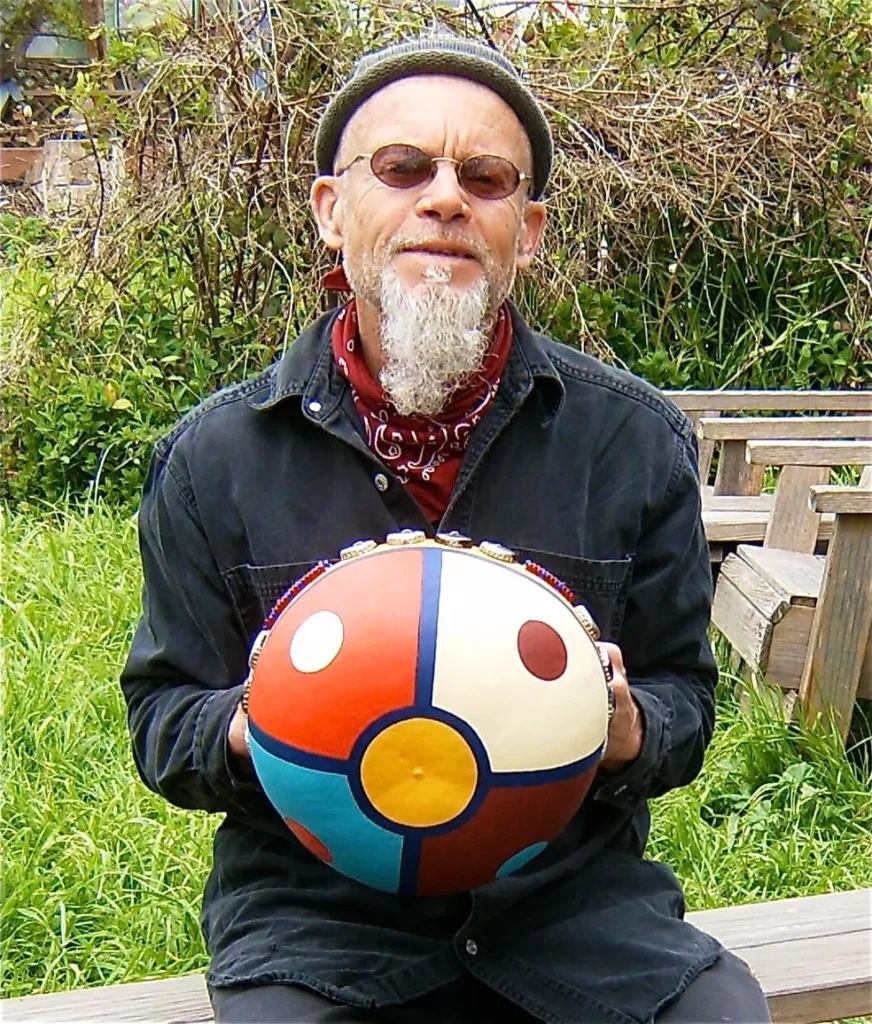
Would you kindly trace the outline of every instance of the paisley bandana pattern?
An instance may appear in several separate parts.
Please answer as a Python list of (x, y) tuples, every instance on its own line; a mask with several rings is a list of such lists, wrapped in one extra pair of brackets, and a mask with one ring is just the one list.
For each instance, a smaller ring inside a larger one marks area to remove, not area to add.
[(438, 522), (446, 510), (471, 432), (480, 421), (495, 396), (510, 352), (512, 337), (511, 319), (505, 303), (498, 311), (492, 344), (479, 374), (453, 395), (445, 408), (435, 419), (399, 416), (378, 381), (374, 380), (366, 364), (359, 338), (356, 306), (353, 299), (340, 313), (333, 327), (332, 342), (335, 361), (342, 375), (349, 383), (355, 406), (362, 419), (367, 445), (409, 490), (431, 522)]

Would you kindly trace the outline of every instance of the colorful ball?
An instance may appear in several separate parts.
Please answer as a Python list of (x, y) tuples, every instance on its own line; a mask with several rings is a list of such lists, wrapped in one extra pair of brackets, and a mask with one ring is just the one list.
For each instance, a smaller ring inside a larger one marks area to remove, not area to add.
[(472, 889), (517, 871), (543, 851), (575, 815), (590, 786), (605, 745), (609, 716), (606, 678), (589, 614), (571, 606), (569, 590), (534, 563), (517, 564), (508, 550), (485, 542), (479, 548), (453, 534), (437, 543), (406, 530), (383, 545), (363, 541), (346, 550), (337, 564), (320, 566), (287, 594), (254, 647), (249, 695), (249, 743), (254, 767), (265, 792), (296, 837), (310, 852), (343, 873), (373, 888), (406, 894), (433, 895)]

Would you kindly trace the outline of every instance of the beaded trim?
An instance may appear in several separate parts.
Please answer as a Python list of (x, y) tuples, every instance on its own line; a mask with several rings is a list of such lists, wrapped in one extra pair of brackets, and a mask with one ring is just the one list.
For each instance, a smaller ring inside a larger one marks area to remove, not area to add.
[(565, 598), (571, 604), (575, 604), (575, 594), (568, 586), (552, 573), (537, 563), (528, 559), (523, 564), (523, 568), (527, 571), (536, 576), (548, 584)]
[(262, 628), (266, 631), (270, 630), (275, 624), (278, 618), (292, 600), (313, 581), (325, 573), (332, 564), (327, 560), (321, 560), (282, 594), (265, 620)]

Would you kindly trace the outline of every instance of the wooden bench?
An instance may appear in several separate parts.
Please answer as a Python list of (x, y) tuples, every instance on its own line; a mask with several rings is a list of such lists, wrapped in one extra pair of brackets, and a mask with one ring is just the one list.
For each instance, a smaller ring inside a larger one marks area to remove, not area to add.
[[(703, 508), (703, 521), (713, 563), (716, 567), (738, 543), (759, 543), (764, 540), (774, 502), (772, 495), (762, 495), (763, 467), (748, 464), (745, 459), (745, 443), (749, 440), (778, 439), (869, 437), (872, 418), (872, 390), (817, 391), (763, 391), (727, 390), (723, 391), (670, 391), (664, 392), (691, 420), (697, 432)], [(748, 412), (803, 413), (799, 416), (747, 416)], [(831, 529), (831, 518), (821, 522), (821, 540), (828, 540)], [(708, 484), (715, 451), (719, 454), (714, 485)], [(868, 415), (852, 417), (853, 412)], [(724, 417), (723, 413), (741, 414)]]
[[(717, 563), (739, 543), (772, 543), (772, 531), (778, 532), (777, 517), (773, 519), (773, 510), (796, 507), (796, 502), (777, 501), (777, 496), (761, 494), (766, 465), (746, 459), (746, 444), (750, 441), (758, 443), (783, 440), (819, 440), (872, 438), (872, 416), (817, 415), (796, 417), (701, 417), (695, 429), (701, 446), (721, 444), (717, 476), (714, 486), (703, 485), (702, 494), (704, 524), (713, 562)], [(829, 471), (809, 467), (787, 466), (780, 473), (779, 486), (782, 490), (789, 483), (802, 504), (810, 484), (825, 481)], [(829, 540), (832, 528), (832, 518), (815, 517), (816, 534), (812, 542)]]
[[(741, 441), (745, 465), (754, 472), (753, 477), (730, 473), (731, 480), (741, 482), (737, 489), (745, 488), (745, 493), (715, 495), (714, 488), (705, 486), (702, 493), (703, 519), (710, 546), (721, 545), (721, 553), (713, 551), (713, 561), (720, 561), (726, 544), (762, 542), (767, 546), (813, 551), (819, 541), (828, 541), (832, 532), (833, 516), (811, 515), (805, 506), (810, 486), (828, 481), (831, 463), (815, 466), (804, 461), (810, 451), (821, 451), (826, 461), (826, 443), (819, 448), (808, 437), (825, 442), (840, 436), (872, 438), (872, 417), (802, 418), (800, 430), (796, 430), (797, 419), (772, 419), (768, 421), (749, 418), (700, 420), (697, 430), (702, 435), (716, 439), (727, 435), (731, 444)], [(775, 495), (759, 493), (766, 466), (781, 466)], [(851, 449), (850, 464), (864, 464), (868, 450), (861, 444)], [(790, 444), (772, 449), (769, 444), (789, 439)], [(796, 531), (801, 525), (805, 532), (801, 538)], [(842, 446), (832, 451), (849, 451)]]
[[(860, 488), (824, 486), (831, 466), (872, 464), (872, 444), (865, 442), (811, 442), (795, 441), (749, 441), (746, 455), (751, 464), (784, 466), (762, 548), (743, 545), (725, 559), (718, 577), (711, 620), (751, 670), (782, 689), (797, 691), (807, 717), (832, 711), (845, 737), (856, 697), (872, 697), (872, 654), (868, 653), (872, 617), (872, 467), (865, 469)], [(835, 516), (827, 557), (814, 554), (822, 514)]]
[[(872, 890), (860, 890), (691, 913), (687, 919), (716, 937), (750, 965), (766, 993), (774, 1021), (786, 1024), (810, 1024), (872, 1013)], [(0, 1004), (4, 1024), (79, 1024), (83, 1022), (177, 1024), (214, 1020), (202, 975), (190, 975), (179, 978), (104, 987), (8, 1000)]]

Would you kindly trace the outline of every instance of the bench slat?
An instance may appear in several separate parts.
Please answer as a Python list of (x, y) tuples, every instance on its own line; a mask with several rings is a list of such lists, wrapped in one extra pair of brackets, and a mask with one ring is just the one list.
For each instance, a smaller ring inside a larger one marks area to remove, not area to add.
[(815, 607), (823, 578), (825, 560), (823, 556), (774, 548), (740, 545), (737, 551), (738, 556), (753, 568), (790, 603)]
[(701, 489), (701, 501), (703, 510), (711, 509), (713, 511), (759, 511), (769, 513), (774, 507), (774, 494), (744, 495), (715, 495), (712, 486), (707, 486)]
[(809, 507), (816, 512), (824, 512), (854, 514), (872, 513), (872, 487), (835, 486), (812, 486), (809, 502)]
[(812, 441), (794, 440), (772, 441), (752, 441), (746, 443), (746, 460), (749, 465), (766, 466), (803, 465), (816, 466), (857, 466), (872, 463), (872, 443), (865, 441), (846, 441), (828, 440)]
[[(864, 1015), (872, 1011), (872, 982), (869, 975), (869, 931), (794, 941), (787, 948), (771, 945), (733, 951), (748, 962), (767, 994), (773, 1020), (787, 1024), (803, 1024)], [(798, 965), (806, 965), (805, 970), (797, 969)]]
[(872, 890), (867, 889), (691, 913), (686, 918), (701, 929), (716, 936), (721, 942), (748, 963), (767, 995), (775, 1024), (809, 1024), (872, 1013)]
[(688, 912), (686, 916), (696, 927), (715, 935), (729, 948), (775, 945), (788, 941), (827, 936), (844, 932), (864, 931), (872, 937), (872, 889), (863, 889), (748, 904), (710, 910)]
[[(713, 507), (703, 508), (702, 517), (707, 539), (712, 543), (747, 542), (762, 542), (765, 536), (770, 513), (762, 510), (739, 510), (721, 511), (715, 502)], [(821, 518), (817, 540), (827, 540), (832, 536), (833, 526), (833, 516), (825, 513)]]
[(732, 511), (704, 510), (702, 518), (707, 539), (711, 542), (763, 542), (770, 513), (757, 511)]
[(18, 998), (1, 1002), (3, 1024), (132, 1024), (198, 1024), (215, 1020), (202, 974), (174, 978), (84, 989), (68, 992)]
[(729, 411), (802, 411), (844, 411), (869, 412), (872, 408), (872, 390), (843, 390), (831, 391), (797, 390), (793, 391), (739, 390), (720, 391), (667, 391), (663, 393), (684, 412), (697, 411), (724, 412)]
[(805, 417), (735, 417), (701, 418), (696, 430), (698, 439), (711, 441), (785, 439), (864, 438), (872, 437), (872, 417), (826, 416)]

